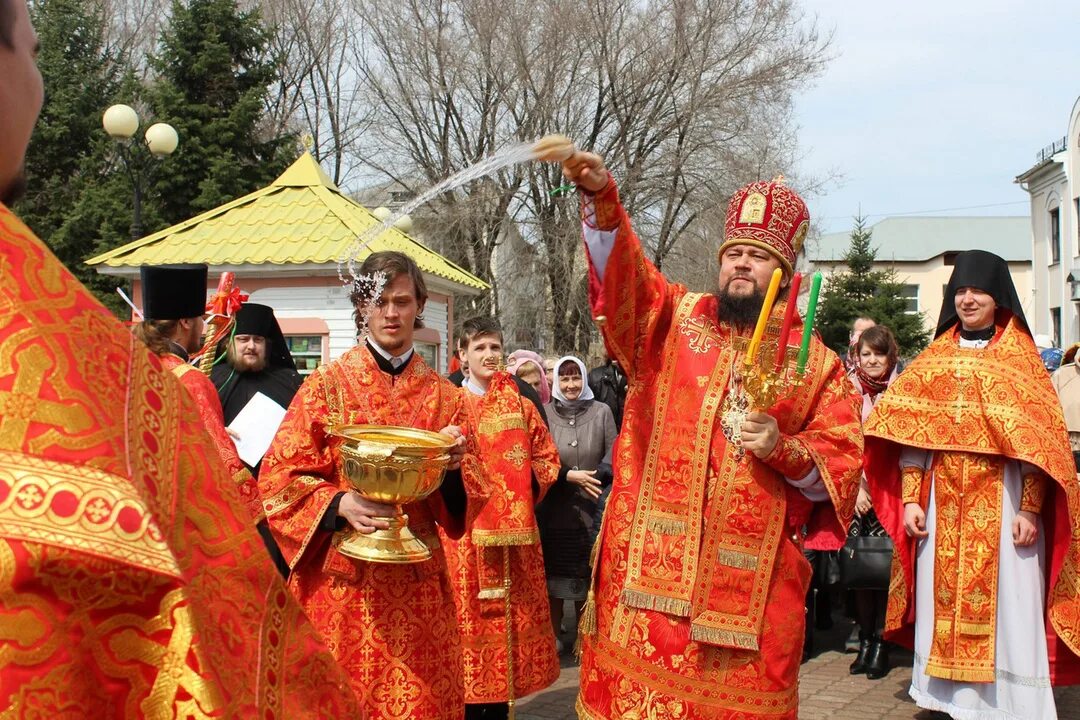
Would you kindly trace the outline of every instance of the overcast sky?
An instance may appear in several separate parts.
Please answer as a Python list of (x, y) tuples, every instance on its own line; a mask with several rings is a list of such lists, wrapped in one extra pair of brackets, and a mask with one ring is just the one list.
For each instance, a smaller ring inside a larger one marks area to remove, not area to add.
[[(1026, 194), (1012, 180), (1035, 163), (1035, 152), (1066, 134), (1069, 113), (1080, 95), (1080, 0), (1052, 0), (1037, 3), (1018, 0), (911, 0), (899, 3), (876, 0), (802, 0), (808, 13), (817, 15), (821, 27), (834, 30), (833, 52), (836, 56), (815, 86), (803, 94), (797, 106), (803, 172), (813, 174), (838, 173), (842, 176), (817, 197), (810, 198), (812, 218), (823, 232), (848, 230), (859, 207), (872, 223), (885, 215), (908, 213), (959, 215), (1027, 215)], [(921, 212), (982, 205), (999, 206), (944, 213)]]

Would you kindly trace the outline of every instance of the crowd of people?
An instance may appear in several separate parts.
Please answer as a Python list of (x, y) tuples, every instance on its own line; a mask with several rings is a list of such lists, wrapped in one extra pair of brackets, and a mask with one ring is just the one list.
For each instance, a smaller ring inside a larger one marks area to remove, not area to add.
[[(428, 297), (424, 276), (410, 256), (373, 251), (360, 262), (359, 276), (386, 278), (376, 297), (365, 282), (349, 286), (359, 342), (303, 379), (297, 372), (271, 307), (248, 303), (236, 311), (233, 331), (212, 348), (205, 346), (206, 266), (145, 267), (141, 316), (131, 329), (116, 321), (8, 208), (25, 184), (24, 155), (43, 99), (34, 32), (23, 0), (0, 0), (0, 622), (0, 715), (7, 717), (157, 717), (446, 719), (511, 717), (516, 701), (555, 682), (568, 634), (562, 610), (571, 601), (579, 620), (580, 686), (575, 709), (582, 719), (797, 718), (801, 657), (836, 565), (858, 627), (852, 671), (877, 679), (888, 673), (890, 642), (914, 648), (910, 694), (917, 705), (961, 719), (1056, 717), (1052, 687), (1080, 682), (1080, 501), (1076, 347), (1051, 380), (1040, 357), (1004, 260), (981, 250), (957, 255), (932, 344), (903, 367), (890, 329), (859, 317), (844, 359), (808, 331), (795, 371), (776, 332), (782, 318), (799, 337), (802, 321), (788, 292), (811, 218), (803, 199), (781, 181), (752, 181), (729, 198), (715, 292), (697, 293), (667, 280), (648, 260), (601, 156), (578, 150), (562, 161), (563, 174), (579, 191), (591, 310), (610, 359), (590, 372), (581, 358), (507, 349), (497, 320), (480, 316), (464, 322), (457, 338), (458, 370), (443, 378), (413, 348)], [(441, 433), (449, 462), (438, 490), (401, 508), (363, 497), (349, 483), (341, 427), (398, 426)], [(362, 559), (348, 545), (360, 536), (375, 542), (403, 522), (424, 552), (399, 563)], [(266, 447), (253, 452), (240, 420), (252, 409), (278, 421)], [(762, 377), (782, 379), (775, 398), (763, 403)]]

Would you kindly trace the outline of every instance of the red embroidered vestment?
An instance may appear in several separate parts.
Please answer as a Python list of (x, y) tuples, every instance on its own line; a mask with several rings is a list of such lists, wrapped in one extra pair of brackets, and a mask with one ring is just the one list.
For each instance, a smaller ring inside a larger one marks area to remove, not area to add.
[(360, 708), (345, 677), (280, 579), (251, 523), (190, 398), (173, 375), (73, 278), (31, 232), (0, 204), (0, 623), (5, 629), (0, 654), (0, 715), (6, 718), (297, 718), (360, 717)]
[[(534, 405), (523, 399), (509, 375), (500, 372), (482, 398), (462, 388), (467, 421), (463, 429), (469, 440), (469, 452), (462, 465), (469, 502), (467, 532), (458, 540), (446, 540), (447, 561), (453, 584), (462, 638), (466, 703), (506, 702), (510, 697), (508, 681), (508, 643), (513, 646), (514, 699), (539, 691), (557, 680), (559, 669), (534, 506), (558, 478), (559, 453)], [(540, 493), (535, 498), (532, 486), (534, 477)], [(508, 608), (510, 615), (510, 637), (506, 628)]]
[(320, 521), (336, 494), (350, 488), (339, 464), (338, 441), (327, 434), (327, 425), (343, 424), (397, 425), (437, 431), (460, 420), (459, 391), (414, 355), (404, 371), (395, 378), (381, 371), (367, 346), (358, 346), (312, 373), (294, 399), (262, 464), (259, 483), (269, 524), (292, 571), (290, 586), (348, 675), (370, 718), (391, 718), (403, 720), (456, 720), (462, 716), (464, 703), (461, 670), (461, 648), (452, 593), (443, 552), (436, 529), (437, 523), (453, 537), (460, 536), (464, 520), (451, 518), (438, 491), (420, 503), (404, 506), (411, 531), (433, 550), (433, 558), (422, 563), (399, 565), (372, 563), (349, 559), (331, 546), (332, 534), (318, 529)]
[[(939, 336), (897, 378), (879, 400), (865, 425), (867, 475), (877, 515), (895, 543), (886, 628), (895, 640), (911, 644), (914, 619), (914, 542), (903, 529), (903, 505), (918, 501), (926, 509), (933, 476), (938, 520), (935, 553), (935, 602), (934, 633), (926, 672), (937, 677), (968, 682), (994, 682), (998, 583), (998, 562), (1004, 468), (1007, 461), (1020, 461), (1036, 469), (1024, 475), (1020, 509), (1041, 514), (1045, 535), (1048, 608), (1045, 625), (1052, 680), (1056, 685), (1080, 683), (1080, 490), (1060, 404), (1031, 339), (1015, 318), (1000, 318), (994, 340), (984, 349), (960, 348), (955, 329)], [(901, 473), (898, 461), (901, 445), (935, 452), (929, 473), (912, 467)]]
[(595, 228), (617, 233), (602, 279), (592, 267), (590, 298), (610, 355), (619, 361), (630, 381), (622, 429), (614, 450), (614, 481), (604, 518), (594, 576), (595, 632), (584, 634), (578, 711), (582, 718), (612, 720), (636, 713), (662, 719), (797, 717), (797, 677), (803, 639), (803, 604), (811, 572), (796, 537), (811, 512), (811, 503), (783, 478), (801, 478), (816, 466), (831, 501), (825, 502), (842, 528), (850, 521), (861, 468), (860, 401), (835, 354), (814, 339), (803, 384), (788, 389), (768, 412), (777, 419), (782, 436), (774, 454), (762, 461), (747, 454), (741, 461), (723, 434), (721, 419), (735, 357), (733, 329), (717, 322), (716, 296), (692, 294), (666, 281), (645, 257), (612, 182), (593, 198)]

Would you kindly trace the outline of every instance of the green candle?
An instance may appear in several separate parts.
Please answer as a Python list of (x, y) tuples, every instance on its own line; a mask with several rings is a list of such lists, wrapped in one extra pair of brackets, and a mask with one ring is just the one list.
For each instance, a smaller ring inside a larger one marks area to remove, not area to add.
[(802, 339), (797, 359), (796, 373), (800, 375), (804, 375), (806, 367), (816, 311), (816, 307), (822, 281), (822, 274), (819, 270), (813, 274), (806, 316), (805, 315)]

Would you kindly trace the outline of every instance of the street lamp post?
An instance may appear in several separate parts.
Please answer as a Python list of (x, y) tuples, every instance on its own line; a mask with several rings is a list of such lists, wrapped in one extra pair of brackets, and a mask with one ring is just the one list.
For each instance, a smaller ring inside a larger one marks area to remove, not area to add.
[(176, 130), (166, 123), (154, 123), (144, 133), (142, 144), (134, 139), (139, 126), (139, 119), (135, 110), (128, 105), (118, 104), (110, 107), (104, 113), (102, 122), (105, 130), (117, 143), (120, 155), (133, 185), (133, 217), (130, 230), (132, 240), (142, 237), (142, 196), (144, 179), (153, 173), (155, 159), (166, 157), (176, 150), (179, 140)]

